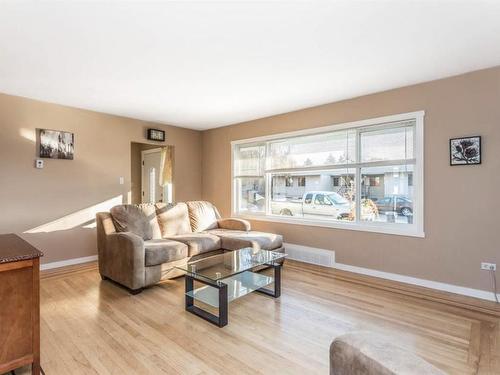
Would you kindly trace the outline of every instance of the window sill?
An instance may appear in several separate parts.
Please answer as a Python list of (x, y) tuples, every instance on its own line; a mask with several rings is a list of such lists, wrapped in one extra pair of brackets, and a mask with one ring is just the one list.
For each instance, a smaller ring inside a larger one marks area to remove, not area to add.
[(392, 224), (386, 225), (382, 223), (378, 224), (371, 223), (369, 224), (359, 224), (348, 222), (335, 222), (328, 220), (308, 219), (259, 214), (241, 214), (233, 213), (233, 217), (236, 217), (248, 220), (282, 223), (305, 226), (311, 226), (338, 229), (377, 233), (412, 237), (425, 238), (425, 234), (424, 231), (418, 230), (416, 224), (411, 224), (411, 228), (408, 228), (408, 224)]

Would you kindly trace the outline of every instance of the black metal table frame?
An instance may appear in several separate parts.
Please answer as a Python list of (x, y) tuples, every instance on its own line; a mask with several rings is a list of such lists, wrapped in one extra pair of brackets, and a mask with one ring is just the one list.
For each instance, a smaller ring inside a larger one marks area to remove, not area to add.
[[(185, 274), (185, 307), (186, 311), (198, 316), (219, 327), (225, 327), (228, 323), (228, 302), (227, 285), (222, 280), (218, 281), (212, 281), (202, 277), (196, 277), (196, 275), (190, 274)], [(215, 288), (218, 289), (219, 301), (219, 313), (216, 315), (199, 307), (194, 305), (195, 298), (188, 295), (187, 293), (194, 290), (194, 281), (197, 281)], [(254, 291), (276, 298), (279, 298), (281, 294), (281, 270), (282, 264), (275, 263), (271, 264), (266, 264), (266, 266), (272, 267), (274, 271), (274, 289), (262, 288), (258, 289)]]

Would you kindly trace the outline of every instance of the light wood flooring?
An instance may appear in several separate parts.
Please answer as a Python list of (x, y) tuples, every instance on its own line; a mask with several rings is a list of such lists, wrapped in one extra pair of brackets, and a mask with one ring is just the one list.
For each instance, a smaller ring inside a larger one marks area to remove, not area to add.
[[(134, 296), (108, 281), (101, 281), (95, 265), (44, 275), (41, 282), (41, 343), (42, 365), (47, 375), (66, 374), (309, 374), (329, 374), (329, 346), (334, 337), (353, 330), (369, 330), (387, 335), (394, 343), (411, 350), (451, 374), (500, 374), (500, 314), (487, 313), (492, 304), (486, 304), (485, 312), (474, 310), (464, 303), (465, 308), (439, 302), (439, 298), (417, 298), (411, 293), (389, 291), (383, 284), (371, 286), (369, 278), (359, 278), (349, 273), (288, 261), (282, 273), (282, 297), (276, 300), (260, 294), (252, 294), (229, 304), (229, 325), (220, 329), (184, 311), (184, 278), (168, 281)], [(17, 374), (28, 373), (18, 369)]]

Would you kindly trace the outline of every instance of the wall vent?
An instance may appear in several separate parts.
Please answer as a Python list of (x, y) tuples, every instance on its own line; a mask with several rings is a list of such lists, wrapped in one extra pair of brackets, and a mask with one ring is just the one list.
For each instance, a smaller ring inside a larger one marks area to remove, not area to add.
[(288, 255), (288, 259), (309, 263), (322, 266), (331, 267), (335, 267), (335, 252), (333, 251), (317, 248), (288, 243), (284, 243), (285, 251)]

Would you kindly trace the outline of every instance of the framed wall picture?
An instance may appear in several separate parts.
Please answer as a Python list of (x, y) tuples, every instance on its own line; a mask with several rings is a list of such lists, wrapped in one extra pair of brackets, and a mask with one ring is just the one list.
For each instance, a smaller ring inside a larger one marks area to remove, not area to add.
[(472, 136), (468, 137), (456, 138), (450, 139), (450, 165), (454, 166), (459, 165), (468, 165), (481, 164), (481, 136)]
[(39, 129), (39, 157), (42, 158), (62, 159), (73, 160), (74, 158), (74, 134), (69, 132), (43, 129)]

